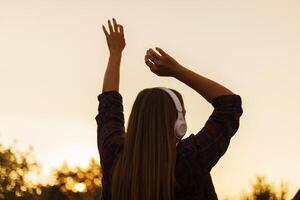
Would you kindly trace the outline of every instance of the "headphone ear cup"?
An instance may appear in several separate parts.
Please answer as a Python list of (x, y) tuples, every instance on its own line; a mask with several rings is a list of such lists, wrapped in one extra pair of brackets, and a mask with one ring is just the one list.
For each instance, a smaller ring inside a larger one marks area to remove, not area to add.
[(176, 129), (176, 133), (177, 137), (181, 139), (186, 134), (187, 128), (186, 124), (185, 123), (181, 123), (181, 122), (177, 124)]
[(187, 129), (187, 125), (185, 120), (181, 112), (178, 112), (178, 118), (175, 123), (175, 132), (177, 137), (181, 139), (186, 133)]

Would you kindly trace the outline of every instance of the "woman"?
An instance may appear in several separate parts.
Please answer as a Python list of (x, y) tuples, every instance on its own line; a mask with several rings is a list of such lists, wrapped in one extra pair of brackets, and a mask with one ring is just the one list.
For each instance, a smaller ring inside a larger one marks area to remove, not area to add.
[(148, 88), (141, 91), (137, 96), (129, 116), (127, 129), (125, 132), (122, 99), (119, 89), (120, 63), (123, 50), (126, 44), (124, 37), (123, 27), (113, 17), (113, 24), (108, 20), (109, 32), (103, 27), (110, 53), (109, 59), (104, 78), (102, 92), (98, 97), (99, 103), (97, 120), (98, 146), (103, 176), (102, 181), (102, 199), (125, 200), (149, 200), (198, 199), (217, 199), (210, 173), (212, 168), (226, 151), (231, 138), (237, 131), (239, 127), (239, 119), (243, 112), (241, 105), (241, 97), (223, 86), (184, 67), (162, 49), (157, 47), (158, 53), (151, 49), (147, 50), (145, 57), (145, 63), (153, 73), (159, 76), (170, 76), (191, 87), (209, 102), (214, 108), (213, 112), (209, 117), (204, 126), (197, 134), (192, 134), (183, 140), (175, 134), (174, 125), (181, 112), (185, 117), (185, 111), (182, 96), (175, 90), (171, 90), (180, 101), (182, 111), (179, 110), (170, 94), (161, 88)]

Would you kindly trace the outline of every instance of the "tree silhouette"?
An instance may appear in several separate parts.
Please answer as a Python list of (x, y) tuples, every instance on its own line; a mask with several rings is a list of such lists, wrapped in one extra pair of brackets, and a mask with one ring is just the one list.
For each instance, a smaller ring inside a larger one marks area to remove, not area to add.
[(17, 199), (34, 199), (33, 197), (37, 195), (37, 188), (32, 184), (26, 180), (27, 175), (34, 171), (39, 170), (39, 166), (37, 162), (33, 159), (32, 155), (32, 147), (27, 152), (23, 153), (18, 151), (14, 151), (11, 147), (9, 148), (4, 148), (4, 146), (0, 144), (0, 199), (8, 199), (12, 200)]
[(266, 178), (263, 176), (258, 176), (257, 175), (256, 180), (252, 186), (252, 190), (250, 194), (248, 194), (242, 195), (241, 199), (244, 200), (286, 200), (288, 191), (287, 190), (287, 186), (283, 183), (280, 184), (280, 186), (279, 190), (276, 190), (275, 186), (272, 184), (266, 182)]
[(100, 167), (98, 163), (95, 159), (91, 159), (89, 165), (86, 169), (79, 167), (71, 168), (67, 165), (66, 161), (61, 168), (54, 170), (52, 176), (54, 180), (51, 184), (55, 186), (58, 190), (66, 195), (68, 199), (100, 199), (101, 195), (101, 171)]
[(101, 171), (100, 166), (95, 159), (91, 159), (87, 168), (82, 168), (80, 167), (70, 168), (66, 161), (60, 168), (53, 170), (51, 180), (46, 184), (34, 184), (27, 180), (27, 176), (31, 173), (40, 171), (40, 167), (33, 157), (33, 152), (31, 147), (26, 153), (15, 151), (12, 147), (4, 148), (4, 146), (0, 144), (0, 199), (19, 200), (19, 199), (26, 200), (82, 200), (89, 200), (100, 199), (101, 195)]
[[(32, 173), (40, 171), (40, 167), (33, 157), (32, 147), (26, 152), (15, 151), (12, 147), (4, 148), (4, 146), (0, 144), (0, 199), (19, 200), (90, 200), (100, 199), (102, 187), (101, 182), (102, 175), (100, 165), (95, 159), (91, 159), (87, 168), (77, 167), (72, 168), (68, 166), (67, 162), (64, 162), (62, 166), (52, 171), (51, 179), (49, 180), (47, 184), (34, 184), (28, 180), (27, 176)], [(265, 176), (257, 176), (254, 183), (252, 185), (252, 191), (248, 194), (241, 195), (241, 200), (287, 200), (287, 186), (282, 182), (278, 190), (274, 185), (267, 182)], [(299, 194), (295, 196), (295, 200), (299, 198), (300, 190)]]

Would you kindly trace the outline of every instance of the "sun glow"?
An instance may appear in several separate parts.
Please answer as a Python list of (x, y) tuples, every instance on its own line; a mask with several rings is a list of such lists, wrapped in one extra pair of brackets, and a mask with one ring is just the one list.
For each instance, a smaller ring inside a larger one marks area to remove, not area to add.
[(83, 183), (76, 183), (74, 187), (75, 187), (75, 191), (78, 192), (85, 192), (86, 190), (86, 185)]

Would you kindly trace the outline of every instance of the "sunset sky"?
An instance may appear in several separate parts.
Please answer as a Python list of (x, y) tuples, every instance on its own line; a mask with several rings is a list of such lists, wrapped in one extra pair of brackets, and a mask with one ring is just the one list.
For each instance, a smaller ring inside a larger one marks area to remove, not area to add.
[(186, 67), (224, 85), (242, 98), (243, 114), (240, 121), (240, 128), (232, 140), (228, 150), (212, 171), (215, 187), (219, 197), (229, 196), (233, 198), (248, 189), (257, 174), (266, 175), (268, 181), (276, 183), (283, 181), (287, 182), (292, 195), (300, 186), (300, 92), (300, 1), (251, 0), (206, 1), (202, 0), (184, 1), (175, 0), (161, 1), (156, 0), (145, 1), (59, 0), (46, 1), (34, 0), (0, 0), (0, 143), (8, 145), (17, 140), (16, 149), (27, 149), (28, 145), (32, 145), (36, 159), (42, 163), (45, 178), (51, 169), (60, 166), (65, 159), (72, 165), (86, 166), (91, 156), (99, 159), (96, 142), (96, 132), (97, 96), (101, 93), (103, 77), (109, 54), (105, 38), (101, 25), (107, 26), (107, 20), (113, 17), (123, 25), (126, 43), (121, 64), (120, 92), (123, 96), (125, 120), (127, 122), (133, 101), (140, 90), (150, 87), (165, 86), (178, 90), (183, 96), (187, 113), (188, 133), (197, 133), (203, 126), (213, 110), (212, 106), (203, 98), (187, 86), (173, 78), (160, 77), (153, 75), (144, 62), (144, 56), (148, 48), (160, 47)]

